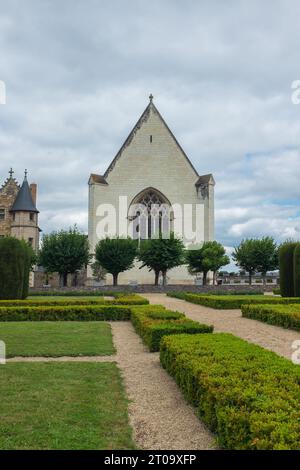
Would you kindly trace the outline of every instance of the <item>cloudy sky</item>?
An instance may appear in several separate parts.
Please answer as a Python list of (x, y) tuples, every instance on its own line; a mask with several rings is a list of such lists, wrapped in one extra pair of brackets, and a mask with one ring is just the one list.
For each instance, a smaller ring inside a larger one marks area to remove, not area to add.
[(7, 105), (0, 105), (0, 175), (2, 183), (12, 165), (17, 179), (22, 179), (24, 168), (29, 169), (29, 179), (39, 184), (40, 225), (45, 232), (77, 223), (82, 230), (87, 230), (87, 183), (90, 172), (103, 173), (147, 104), (150, 91), (154, 94), (155, 103), (201, 175), (213, 171), (216, 181), (216, 238), (227, 246), (234, 246), (242, 237), (272, 235), (279, 241), (289, 238), (300, 238), (300, 105), (291, 103), (292, 82), (300, 78), (299, 43), (300, 3), (296, 0), (237, 1), (153, 0), (0, 0), (0, 79), (6, 83)]

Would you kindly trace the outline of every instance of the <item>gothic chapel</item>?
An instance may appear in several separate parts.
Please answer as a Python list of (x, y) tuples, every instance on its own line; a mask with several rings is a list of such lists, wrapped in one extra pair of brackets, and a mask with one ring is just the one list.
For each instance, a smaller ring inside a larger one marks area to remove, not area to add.
[[(91, 174), (89, 180), (89, 238), (92, 254), (99, 239), (109, 236), (130, 236), (139, 240), (155, 236), (159, 233), (168, 233), (173, 232), (182, 238), (187, 247), (198, 246), (202, 241), (214, 240), (214, 177), (210, 174), (200, 176), (178, 142), (154, 104), (152, 95), (150, 95), (150, 101), (134, 128), (103, 175)], [(137, 262), (135, 267), (119, 275), (119, 284), (137, 283), (142, 284), (152, 284), (154, 280), (153, 273), (144, 268), (140, 270)], [(193, 279), (189, 274), (185, 265), (168, 271), (168, 284), (192, 283)], [(112, 283), (111, 275), (107, 275), (107, 284)]]

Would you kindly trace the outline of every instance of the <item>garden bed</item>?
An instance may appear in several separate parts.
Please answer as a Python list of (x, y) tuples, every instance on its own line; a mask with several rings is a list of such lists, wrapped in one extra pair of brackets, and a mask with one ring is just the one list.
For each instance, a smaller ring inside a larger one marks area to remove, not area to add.
[(293, 330), (300, 331), (300, 305), (253, 305), (243, 305), (241, 308), (242, 312), (242, 316), (248, 318), (261, 321), (269, 324), (274, 325)]
[(207, 333), (213, 332), (213, 326), (205, 325), (189, 319), (183, 314), (175, 311), (167, 310), (162, 307), (154, 309), (149, 307), (145, 308), (132, 308), (131, 320), (136, 331), (142, 338), (144, 343), (146, 344), (151, 352), (159, 351), (160, 342), (163, 336), (184, 333), (188, 334)]
[(228, 334), (204, 334), (200, 335), (181, 335), (162, 338), (160, 356), (162, 365), (175, 379), (187, 399), (196, 409), (198, 415), (209, 428), (217, 434), (220, 447), (230, 449), (287, 450), (299, 450), (300, 435), (299, 420), (300, 399), (299, 392), (300, 371), (299, 367), (269, 351)]
[(300, 298), (293, 297), (291, 298), (286, 298), (276, 297), (261, 295), (204, 295), (188, 293), (169, 293), (168, 296), (177, 298), (201, 305), (217, 309), (240, 309), (242, 305), (249, 304), (288, 304), (293, 303), (300, 304)]

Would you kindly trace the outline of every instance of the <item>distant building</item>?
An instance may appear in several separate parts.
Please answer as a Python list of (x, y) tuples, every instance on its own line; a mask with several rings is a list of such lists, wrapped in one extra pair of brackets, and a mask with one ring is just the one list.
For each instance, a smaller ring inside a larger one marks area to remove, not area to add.
[[(98, 241), (108, 235), (112, 237), (128, 235), (139, 241), (172, 231), (181, 237), (187, 247), (205, 241), (214, 240), (214, 187), (215, 183), (212, 173), (200, 176), (154, 104), (152, 95), (149, 96), (150, 101), (137, 123), (103, 175), (91, 174), (89, 181), (89, 240), (92, 254)], [(133, 268), (120, 274), (120, 284), (135, 282), (144, 284), (153, 283), (153, 274), (146, 268), (140, 269), (140, 264), (136, 262)], [(193, 278), (189, 273), (186, 266), (180, 266), (168, 271), (168, 282), (172, 284), (177, 283), (193, 283)], [(116, 223), (106, 224), (108, 212)], [(113, 282), (108, 274), (107, 283)], [(89, 277), (93, 276), (89, 269)]]
[[(36, 207), (37, 189), (37, 185), (33, 183), (29, 185), (27, 178), (27, 170), (25, 170), (25, 175), (21, 187), (13, 176), (13, 170), (11, 169), (8, 177), (0, 189), (0, 237), (8, 236), (12, 236), (18, 239), (27, 241), (36, 252), (39, 247), (39, 237), (40, 229), (38, 225), (38, 216), (39, 212)], [(34, 286), (34, 273), (32, 273), (30, 279), (30, 285)]]
[(13, 236), (19, 239), (24, 239), (37, 251), (39, 244), (39, 236), (40, 230), (38, 224), (38, 216), (39, 212), (36, 207), (37, 187), (36, 183), (28, 184), (27, 175), (27, 170), (21, 187), (13, 176), (13, 170), (11, 169), (8, 177), (0, 189), (0, 237), (7, 236)]

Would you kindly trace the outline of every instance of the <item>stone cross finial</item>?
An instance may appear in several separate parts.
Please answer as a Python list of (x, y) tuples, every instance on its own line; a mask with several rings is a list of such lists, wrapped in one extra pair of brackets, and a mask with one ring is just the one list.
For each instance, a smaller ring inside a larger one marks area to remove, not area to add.
[(24, 174), (25, 178), (27, 178), (27, 173), (28, 173), (27, 169), (25, 169)]
[(13, 176), (14, 172), (12, 168), (11, 167), (9, 173), (11, 179)]
[(154, 96), (153, 98), (152, 92), (149, 96), (150, 103), (152, 103)]

